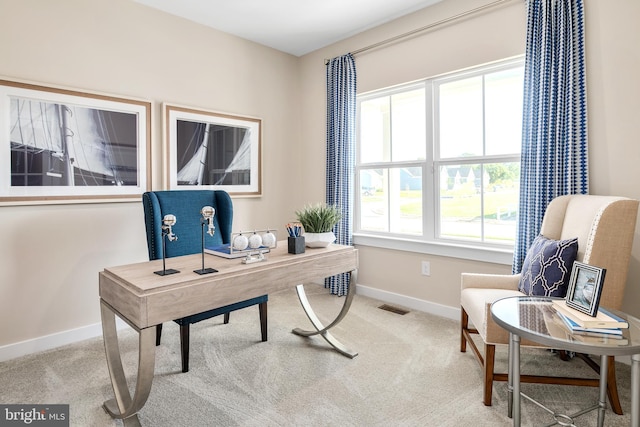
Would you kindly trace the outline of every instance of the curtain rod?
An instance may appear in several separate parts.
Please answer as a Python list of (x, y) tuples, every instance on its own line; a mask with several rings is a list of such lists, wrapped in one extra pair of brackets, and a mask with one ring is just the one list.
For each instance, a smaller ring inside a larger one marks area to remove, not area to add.
[[(513, 0), (498, 0), (484, 5), (458, 14), (410, 31), (387, 39), (362, 48), (355, 50), (350, 53), (354, 56), (369, 50), (377, 48), (384, 45), (392, 43), (401, 39), (409, 37), (418, 33), (426, 31), (433, 28), (468, 16), (482, 11), (486, 9), (491, 8), (500, 4), (512, 1)], [(325, 59), (325, 65), (329, 63), (329, 59)]]

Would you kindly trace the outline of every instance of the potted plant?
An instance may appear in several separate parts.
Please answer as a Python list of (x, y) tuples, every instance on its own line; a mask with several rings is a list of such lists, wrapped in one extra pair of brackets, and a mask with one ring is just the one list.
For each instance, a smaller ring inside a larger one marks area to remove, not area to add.
[(306, 246), (311, 248), (318, 247), (325, 247), (334, 242), (336, 238), (333, 232), (333, 228), (341, 219), (342, 215), (338, 207), (334, 205), (323, 204), (319, 203), (314, 205), (307, 205), (302, 209), (295, 212), (297, 219), (303, 226)]

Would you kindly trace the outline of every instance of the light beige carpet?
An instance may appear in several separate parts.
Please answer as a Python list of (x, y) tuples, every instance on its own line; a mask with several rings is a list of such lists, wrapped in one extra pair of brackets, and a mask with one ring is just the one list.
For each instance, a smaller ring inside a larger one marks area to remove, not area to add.
[[(162, 345), (157, 348), (155, 378), (149, 399), (139, 415), (142, 425), (151, 427), (182, 426), (507, 426), (513, 423), (506, 415), (506, 383), (495, 383), (492, 407), (482, 405), (481, 370), (471, 353), (460, 353), (458, 322), (415, 311), (401, 315), (378, 309), (382, 302), (356, 295), (351, 311), (334, 332), (335, 336), (360, 354), (355, 359), (349, 359), (332, 350), (321, 337), (303, 338), (290, 333), (293, 327), (311, 328), (293, 289), (269, 296), (269, 342), (261, 343), (257, 306), (232, 313), (230, 325), (223, 325), (222, 316), (192, 325), (190, 373), (181, 374), (178, 328), (173, 322), (165, 324)], [(5, 403), (69, 403), (71, 426), (113, 426), (122, 424), (110, 418), (100, 406), (113, 396), (100, 337), (57, 349), (0, 363), (0, 402)], [(522, 384), (523, 390), (558, 411), (571, 413), (595, 403), (599, 391), (595, 388)], [(577, 374), (594, 375), (580, 360), (563, 362), (548, 351), (523, 351), (523, 373)], [(630, 394), (630, 366), (618, 363), (618, 378), (624, 416), (616, 415), (607, 409), (605, 426), (629, 426)], [(309, 298), (321, 320), (332, 320), (345, 300), (329, 295), (320, 285), (310, 285), (308, 291)], [(131, 330), (121, 333), (121, 348), (129, 375), (137, 362), (137, 337)], [(533, 404), (523, 401), (522, 426), (543, 425), (552, 421), (550, 415)], [(596, 412), (577, 417), (577, 426), (596, 426)], [(500, 369), (506, 365), (506, 348), (500, 348), (496, 359)]]

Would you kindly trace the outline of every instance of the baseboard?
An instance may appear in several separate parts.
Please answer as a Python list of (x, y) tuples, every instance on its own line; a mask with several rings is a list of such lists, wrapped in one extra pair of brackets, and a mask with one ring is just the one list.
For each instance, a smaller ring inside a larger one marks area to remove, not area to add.
[(385, 302), (428, 313), (455, 320), (460, 320), (460, 309), (423, 300), (370, 287), (359, 284), (356, 285), (356, 294), (361, 295), (380, 300)]
[[(102, 336), (102, 330), (101, 323), (93, 324), (82, 327), (36, 338), (3, 346), (0, 346), (0, 362), (51, 349), (96, 337)], [(130, 327), (124, 322), (116, 317), (116, 326), (118, 330)]]

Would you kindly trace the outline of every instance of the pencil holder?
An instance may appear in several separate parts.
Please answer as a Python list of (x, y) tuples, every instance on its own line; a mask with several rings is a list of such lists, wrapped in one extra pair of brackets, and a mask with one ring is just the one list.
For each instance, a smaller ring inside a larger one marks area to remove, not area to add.
[(288, 237), (288, 253), (293, 254), (297, 254), (304, 253), (305, 251), (305, 240), (304, 236), (300, 236), (298, 237)]

